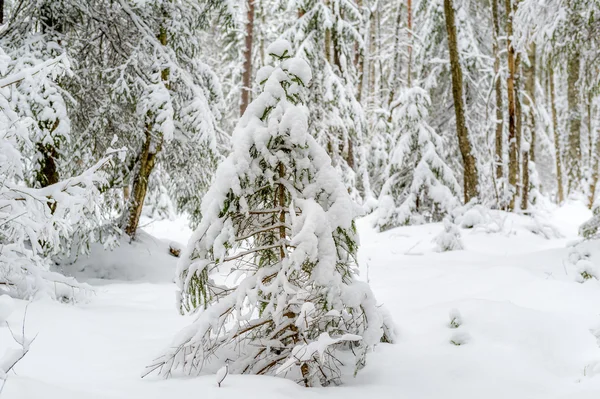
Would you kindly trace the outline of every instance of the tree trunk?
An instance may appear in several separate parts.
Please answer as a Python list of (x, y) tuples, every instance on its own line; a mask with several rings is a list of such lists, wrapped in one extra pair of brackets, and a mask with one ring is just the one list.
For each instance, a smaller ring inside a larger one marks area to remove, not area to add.
[(249, 95), (252, 88), (252, 58), (253, 36), (254, 25), (255, 5), (255, 0), (247, 0), (247, 14), (245, 44), (243, 51), (243, 56), (244, 60), (243, 67), (242, 84), (240, 110), (240, 117), (244, 113), (249, 103)]
[(592, 178), (589, 195), (588, 202), (588, 208), (593, 209), (594, 204), (597, 185), (600, 177), (600, 129), (597, 134), (595, 151), (593, 157), (594, 155), (592, 174)]
[(152, 124), (146, 125), (146, 138), (144, 142), (140, 156), (140, 165), (133, 182), (133, 188), (130, 200), (130, 206), (129, 215), (125, 229), (126, 234), (134, 239), (136, 234), (147, 191), (149, 178), (152, 171), (155, 165), (156, 158), (162, 147), (162, 136), (157, 143), (153, 138), (152, 129)]
[(533, 42), (528, 49), (528, 56), (529, 62), (527, 65), (523, 65), (523, 69), (525, 77), (525, 91), (524, 102), (527, 110), (526, 119), (527, 133), (525, 136), (525, 145), (523, 149), (522, 174), (522, 186), (521, 209), (526, 210), (528, 207), (530, 184), (530, 178), (529, 173), (530, 169), (529, 160), (535, 162), (535, 131), (536, 127), (535, 114), (535, 83), (536, 53), (536, 46)]
[(4, 22), (4, 0), (0, 0), (0, 24), (3, 24)]
[[(363, 87), (364, 73), (364, 48), (361, 49), (357, 41), (355, 47), (356, 51), (355, 56), (355, 60), (354, 60), (357, 70), (358, 78), (357, 91), (357, 95), (356, 97), (358, 102), (361, 102), (362, 98)], [(362, 0), (358, 0), (357, 4), (360, 10), (363, 6)], [(362, 43), (366, 43), (365, 39)]]
[(413, 51), (412, 44), (412, 0), (407, 0), (407, 18), (408, 40), (408, 54), (407, 77), (407, 86), (410, 88), (412, 84), (411, 81), (412, 81), (411, 77), (412, 71), (412, 49)]
[(374, 103), (375, 79), (375, 61), (374, 56), (375, 52), (376, 30), (376, 13), (378, 12), (377, 8), (370, 13), (369, 38), (368, 64), (367, 99), (370, 103)]
[(555, 151), (557, 181), (557, 189), (558, 203), (560, 204), (564, 201), (563, 180), (561, 161), (560, 136), (558, 129), (559, 128), (558, 123), (557, 113), (555, 99), (555, 94), (554, 75), (553, 66), (549, 61), (548, 65), (551, 109), (553, 132)]
[(523, 186), (522, 188), (521, 205), (521, 209), (525, 211), (528, 207), (529, 199), (529, 183), (530, 185), (529, 176), (529, 164), (530, 152), (531, 148), (529, 143), (525, 142), (525, 145), (523, 149), (523, 155), (522, 165), (523, 175), (522, 182)]
[(525, 85), (525, 93), (526, 91), (525, 104), (528, 109), (528, 125), (530, 144), (530, 148), (529, 152), (531, 161), (535, 163), (536, 123), (535, 116), (536, 98), (535, 94), (536, 84), (536, 47), (535, 43), (532, 43), (529, 48), (528, 55), (529, 62), (524, 71), (526, 80)]
[(581, 119), (579, 92), (577, 85), (579, 79), (580, 63), (579, 54), (573, 52), (569, 57), (567, 70), (568, 76), (567, 84), (568, 88), (567, 98), (568, 102), (569, 134), (568, 140), (567, 163), (567, 177), (568, 181), (567, 186), (567, 193), (569, 194), (579, 188), (581, 177), (581, 152), (580, 141)]
[(515, 97), (515, 117), (516, 119), (515, 124), (517, 163), (517, 175), (516, 194), (517, 198), (521, 196), (522, 192), (521, 166), (522, 132), (523, 117), (521, 101), (521, 57), (518, 53), (515, 60), (514, 99)]
[(392, 116), (392, 111), (390, 108), (396, 94), (396, 90), (399, 85), (400, 75), (400, 56), (401, 58), (400, 49), (401, 18), (401, 11), (403, 7), (399, 6), (396, 20), (393, 55), (393, 62), (390, 75), (390, 87), (388, 95), (388, 105), (387, 109), (389, 109), (388, 122), (391, 122)]
[(508, 105), (508, 134), (509, 156), (509, 166), (508, 181), (513, 191), (509, 203), (509, 210), (514, 211), (517, 194), (518, 174), (519, 173), (516, 122), (516, 109), (515, 86), (516, 65), (515, 56), (515, 50), (512, 44), (513, 30), (513, 18), (511, 0), (505, 0), (505, 7), (507, 15), (507, 26), (506, 30), (507, 38), (507, 52), (508, 72), (507, 83)]
[[(147, 115), (148, 121), (145, 125), (145, 138), (140, 155), (139, 164), (139, 168), (134, 178), (132, 192), (129, 204), (129, 214), (126, 221), (125, 232), (133, 240), (136, 234), (148, 187), (148, 183), (150, 175), (156, 163), (156, 159), (162, 148), (163, 142), (163, 135), (153, 132), (153, 126), (152, 115)], [(163, 47), (167, 45), (167, 31), (165, 27), (161, 26), (158, 38)], [(169, 82), (170, 68), (165, 68), (161, 70), (161, 80), (165, 82), (165, 86), (169, 88)], [(167, 19), (166, 10), (163, 15)]]
[(499, 74), (500, 68), (499, 40), (500, 32), (499, 19), (498, 0), (491, 0), (492, 4), (493, 32), (494, 73), (495, 77), (496, 117), (495, 145), (496, 155), (495, 161), (496, 163), (496, 178), (500, 180), (503, 176), (503, 114), (502, 85)]
[(458, 142), (463, 162), (464, 174), (464, 201), (466, 203), (478, 196), (478, 175), (476, 161), (472, 153), (472, 148), (465, 119), (462, 70), (459, 58), (456, 27), (454, 9), (452, 0), (444, 0), (444, 9), (449, 51), (452, 81), (452, 91), (454, 104)]

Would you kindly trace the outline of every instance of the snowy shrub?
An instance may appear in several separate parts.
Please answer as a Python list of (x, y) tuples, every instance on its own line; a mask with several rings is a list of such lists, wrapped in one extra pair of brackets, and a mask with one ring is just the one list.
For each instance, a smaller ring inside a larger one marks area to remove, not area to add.
[(596, 266), (590, 261), (585, 259), (582, 259), (577, 262), (575, 266), (578, 273), (576, 277), (577, 281), (582, 283), (590, 279), (594, 279), (598, 280), (599, 274)]
[(448, 217), (443, 220), (444, 229), (441, 233), (436, 236), (433, 241), (436, 245), (435, 250), (439, 252), (444, 252), (449, 251), (460, 250), (465, 249), (461, 239), (461, 234), (459, 229)]
[(586, 239), (591, 239), (598, 238), (598, 232), (600, 225), (600, 206), (596, 206), (593, 211), (593, 216), (579, 227), (579, 234)]
[(456, 346), (460, 346), (465, 344), (469, 342), (471, 338), (470, 334), (467, 333), (462, 331), (458, 331), (454, 333), (453, 333), (450, 339), (450, 343)]
[(229, 358), (231, 373), (284, 375), (308, 386), (317, 386), (340, 382), (340, 374), (336, 352), (345, 348), (352, 349), (357, 369), (363, 366), (367, 350), (383, 339), (391, 340), (393, 336), (385, 336), (384, 316), (379, 309), (368, 285), (356, 279), (357, 240), (353, 218), (358, 210), (324, 150), (309, 133), (307, 109), (302, 103), (303, 88), (311, 78), (311, 70), (304, 60), (292, 57), (289, 42), (281, 40), (270, 45), (267, 52), (281, 63), (276, 67), (263, 67), (256, 75), (264, 90), (248, 107), (233, 133), (231, 154), (219, 167), (214, 181), (202, 204), (202, 219), (178, 265), (179, 306), (181, 310), (196, 313), (196, 321), (177, 336), (170, 350), (148, 369), (167, 377), (176, 369), (188, 374), (199, 374), (206, 364), (215, 360)]
[(466, 229), (470, 229), (480, 224), (485, 220), (481, 212), (479, 207), (473, 207), (465, 212), (460, 219), (460, 226)]
[(461, 326), (462, 324), (462, 317), (458, 309), (452, 309), (449, 313), (450, 322), (449, 323), (449, 327), (453, 329), (455, 329)]
[(430, 100), (425, 90), (418, 87), (414, 87), (406, 90), (398, 101), (401, 105), (398, 109), (397, 130), (392, 136), (388, 162), (384, 174), (375, 225), (380, 231), (401, 225), (438, 221), (460, 204), (457, 196), (460, 191), (460, 187), (451, 168), (447, 165), (441, 155), (443, 144), (442, 139), (427, 122)]

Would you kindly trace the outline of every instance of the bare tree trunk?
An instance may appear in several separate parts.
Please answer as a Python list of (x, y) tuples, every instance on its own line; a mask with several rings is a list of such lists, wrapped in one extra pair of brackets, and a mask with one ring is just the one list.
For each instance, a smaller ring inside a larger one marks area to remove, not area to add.
[(529, 200), (530, 181), (529, 170), (529, 160), (535, 162), (535, 131), (536, 127), (535, 114), (535, 83), (536, 77), (535, 73), (536, 63), (536, 46), (533, 42), (528, 49), (528, 55), (529, 63), (523, 66), (525, 78), (525, 92), (524, 101), (527, 111), (526, 119), (527, 133), (525, 137), (526, 142), (523, 148), (522, 173), (522, 186), (521, 209), (527, 209)]
[(530, 136), (530, 158), (532, 162), (535, 162), (536, 125), (535, 115), (536, 99), (535, 91), (536, 87), (536, 44), (532, 43), (529, 48), (528, 55), (529, 63), (524, 72), (526, 80), (525, 85), (525, 93), (526, 91), (525, 103), (528, 108), (528, 125)]
[(368, 74), (367, 97), (368, 100), (371, 104), (374, 100), (375, 82), (375, 63), (374, 56), (375, 52), (376, 32), (376, 15), (378, 11), (377, 9), (371, 11), (370, 17), (369, 36), (368, 65)]
[(507, 83), (508, 105), (508, 133), (509, 155), (509, 166), (508, 181), (514, 191), (509, 202), (509, 210), (514, 210), (517, 194), (518, 175), (519, 173), (517, 140), (516, 121), (515, 79), (516, 71), (515, 50), (512, 44), (513, 30), (513, 18), (511, 0), (505, 0), (505, 8), (507, 15), (507, 26), (506, 30), (507, 38), (507, 50), (508, 72)]
[(389, 112), (388, 117), (388, 122), (391, 122), (392, 118), (392, 112), (391, 105), (393, 101), (396, 94), (396, 89), (398, 88), (400, 81), (400, 60), (401, 56), (400, 51), (400, 44), (401, 22), (401, 12), (402, 8), (399, 4), (396, 20), (394, 43), (393, 61), (390, 76), (390, 87), (388, 95), (388, 99), (387, 108)]
[(581, 173), (581, 148), (580, 144), (581, 118), (579, 91), (577, 85), (579, 79), (580, 63), (579, 53), (572, 53), (569, 57), (567, 70), (568, 76), (567, 82), (568, 88), (567, 98), (568, 102), (569, 132), (567, 158), (567, 193), (569, 194), (580, 187)]
[(516, 193), (517, 197), (520, 197), (522, 193), (521, 164), (521, 156), (523, 129), (522, 127), (523, 123), (523, 117), (521, 99), (521, 55), (517, 54), (515, 61), (515, 75), (514, 84), (515, 112), (516, 124), (515, 128), (516, 138), (517, 166), (517, 176)]
[(444, 0), (444, 9), (449, 51), (452, 81), (452, 91), (454, 104), (456, 123), (456, 127), (460, 150), (463, 162), (464, 174), (464, 201), (466, 203), (478, 196), (478, 175), (476, 161), (472, 153), (472, 148), (465, 119), (464, 109), (463, 82), (462, 71), (459, 58), (456, 27), (454, 9), (452, 0)]
[[(140, 155), (139, 163), (139, 167), (133, 181), (133, 187), (129, 204), (129, 214), (126, 221), (125, 232), (131, 239), (135, 238), (147, 191), (149, 178), (156, 162), (156, 158), (162, 149), (163, 141), (163, 135), (153, 132), (154, 123), (152, 122), (153, 115), (147, 115), (148, 121), (145, 125), (145, 138)], [(165, 27), (161, 26), (158, 38), (163, 47), (167, 45), (167, 31)], [(168, 84), (170, 72), (169, 68), (161, 69), (161, 79), (168, 88)], [(164, 17), (166, 18), (166, 11), (164, 11)]]
[[(356, 66), (357, 70), (358, 78), (357, 91), (357, 95), (356, 97), (358, 102), (361, 102), (362, 98), (364, 74), (364, 63), (365, 59), (364, 54), (364, 49), (361, 49), (357, 42), (355, 45), (355, 57), (354, 62)], [(363, 6), (362, 0), (358, 0), (357, 5), (361, 10)], [(364, 43), (367, 41), (365, 40), (362, 42)]]
[(4, 22), (4, 0), (0, 0), (0, 24), (3, 24)]
[(558, 202), (559, 204), (564, 201), (563, 178), (561, 160), (560, 137), (558, 129), (559, 129), (555, 99), (555, 93), (554, 76), (553, 65), (549, 62), (548, 64), (550, 95), (551, 108), (553, 131), (555, 151), (557, 181), (557, 188)]
[(593, 209), (596, 197), (595, 197), (597, 185), (600, 177), (600, 129), (597, 133), (596, 144), (594, 154), (592, 178), (589, 195), (588, 202), (588, 208)]
[(247, 12), (245, 44), (243, 51), (244, 62), (243, 64), (242, 87), (241, 93), (240, 116), (244, 113), (249, 103), (249, 95), (252, 88), (252, 59), (253, 37), (254, 26), (255, 6), (255, 0), (247, 0)]
[(500, 180), (503, 176), (503, 114), (502, 85), (499, 74), (500, 68), (499, 40), (500, 32), (499, 19), (498, 0), (491, 0), (492, 4), (493, 32), (494, 73), (495, 77), (496, 122), (495, 141), (496, 159), (495, 157), (496, 167), (496, 178)]
[(407, 18), (408, 40), (409, 44), (408, 45), (408, 54), (407, 77), (407, 85), (410, 89), (411, 85), (412, 78), (411, 80), (412, 70), (412, 52), (413, 48), (412, 43), (412, 0), (407, 0)]

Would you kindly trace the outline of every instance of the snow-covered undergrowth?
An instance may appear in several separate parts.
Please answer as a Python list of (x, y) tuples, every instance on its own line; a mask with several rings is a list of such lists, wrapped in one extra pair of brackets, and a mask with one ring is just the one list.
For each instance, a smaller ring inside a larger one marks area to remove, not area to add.
[[(86, 304), (69, 305), (43, 299), (28, 305), (25, 336), (36, 337), (27, 355), (9, 375), (0, 399), (41, 398), (49, 399), (202, 397), (211, 398), (364, 398), (496, 398), (500, 399), (599, 398), (600, 386), (600, 247), (596, 241), (575, 245), (577, 227), (591, 215), (582, 205), (570, 203), (535, 221), (528, 217), (495, 213), (483, 224), (460, 230), (464, 250), (437, 253), (434, 239), (444, 228), (442, 223), (396, 228), (381, 234), (372, 230), (372, 216), (358, 221), (361, 244), (359, 254), (362, 278), (369, 281), (376, 296), (389, 309), (398, 328), (397, 344), (378, 344), (363, 371), (339, 387), (307, 389), (281, 378), (229, 375), (219, 389), (213, 374), (196, 378), (140, 379), (140, 374), (149, 363), (191, 319), (179, 315), (175, 306), (175, 287), (172, 281), (176, 258), (168, 255), (168, 243), (145, 234), (137, 245), (124, 245), (111, 255), (94, 252), (79, 277), (95, 286), (95, 293)], [(12, 329), (20, 331), (26, 302), (14, 301), (15, 310), (7, 317)], [(0, 353), (16, 347), (5, 324), (0, 327)], [(182, 232), (181, 224), (161, 222), (159, 231), (166, 238)], [(112, 265), (112, 274), (102, 274), (100, 265)], [(128, 274), (122, 271), (132, 267), (139, 272)], [(556, 233), (547, 239), (543, 231)]]

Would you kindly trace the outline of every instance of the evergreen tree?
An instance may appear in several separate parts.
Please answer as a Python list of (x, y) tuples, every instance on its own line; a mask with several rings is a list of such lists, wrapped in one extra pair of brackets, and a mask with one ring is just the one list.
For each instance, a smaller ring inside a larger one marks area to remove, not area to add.
[(375, 225), (378, 229), (384, 230), (401, 225), (437, 221), (459, 204), (457, 197), (460, 189), (452, 171), (441, 156), (443, 144), (442, 139), (427, 123), (430, 100), (425, 91), (417, 86), (406, 90), (399, 99), (402, 105), (398, 109), (398, 120), (396, 124), (401, 128), (395, 132), (389, 154), (388, 166), (385, 172), (385, 181), (379, 198), (378, 215)]
[(234, 373), (285, 375), (311, 387), (339, 381), (340, 374), (335, 352), (345, 347), (351, 347), (358, 367), (362, 366), (367, 350), (384, 337), (383, 319), (367, 284), (356, 280), (356, 260), (357, 240), (354, 223), (356, 207), (332, 165), (330, 157), (309, 133), (307, 107), (303, 105), (304, 87), (311, 78), (311, 69), (303, 59), (291, 58), (292, 50), (288, 42), (281, 40), (270, 45), (267, 51), (281, 65), (263, 67), (256, 75), (264, 90), (248, 107), (233, 133), (231, 154), (219, 167), (214, 181), (202, 204), (202, 220), (178, 266), (179, 303), (182, 310), (197, 313), (196, 321), (177, 337), (174, 348), (149, 368), (167, 376), (176, 368), (188, 374), (198, 373), (212, 358), (233, 359), (228, 368)]

